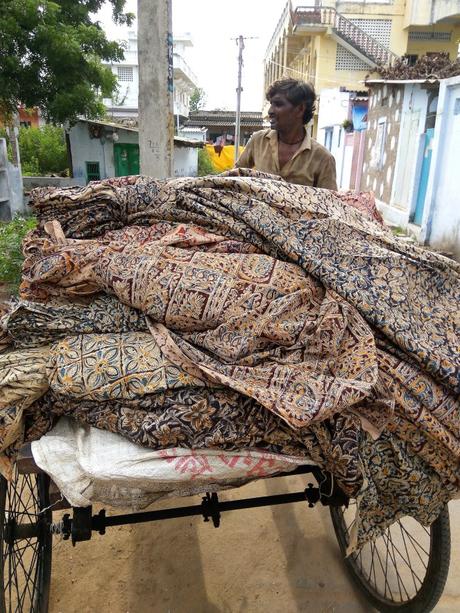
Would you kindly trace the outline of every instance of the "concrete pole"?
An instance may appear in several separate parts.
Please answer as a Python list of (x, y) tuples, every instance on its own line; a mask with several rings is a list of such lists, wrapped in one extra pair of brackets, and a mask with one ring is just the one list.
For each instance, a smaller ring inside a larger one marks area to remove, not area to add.
[(240, 35), (237, 40), (239, 50), (238, 57), (238, 77), (237, 94), (236, 113), (235, 136), (234, 142), (235, 150), (235, 163), (239, 156), (240, 134), (241, 110), (241, 103), (242, 81), (242, 75), (243, 57), (242, 57), (244, 46), (244, 39), (242, 35)]
[(173, 105), (173, 48), (171, 0), (138, 0), (138, 50), (139, 72), (139, 137), (141, 173), (156, 178), (165, 178), (173, 176), (174, 122)]

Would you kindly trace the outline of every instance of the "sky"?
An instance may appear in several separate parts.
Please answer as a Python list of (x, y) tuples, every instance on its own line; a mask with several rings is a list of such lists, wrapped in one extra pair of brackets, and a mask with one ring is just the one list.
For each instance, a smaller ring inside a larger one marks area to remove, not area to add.
[[(194, 46), (187, 50), (186, 61), (197, 77), (199, 86), (204, 89), (206, 96), (205, 108), (209, 110), (217, 108), (231, 110), (236, 109), (237, 66), (238, 48), (234, 39), (240, 35), (256, 38), (246, 41), (243, 53), (242, 93), (241, 106), (242, 111), (261, 111), (263, 101), (263, 60), (265, 51), (283, 10), (287, 0), (182, 0), (172, 0), (173, 34), (178, 35), (190, 33)], [(105, 5), (98, 15), (110, 39), (117, 40), (125, 38), (128, 29), (116, 27), (112, 22), (110, 6)], [(126, 11), (136, 12), (137, 0), (127, 0)]]

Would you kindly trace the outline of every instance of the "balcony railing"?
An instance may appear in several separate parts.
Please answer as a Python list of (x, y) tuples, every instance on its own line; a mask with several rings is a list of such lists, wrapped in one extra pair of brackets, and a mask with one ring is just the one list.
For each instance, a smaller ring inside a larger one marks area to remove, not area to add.
[(175, 53), (173, 55), (173, 66), (174, 70), (180, 70), (192, 83), (194, 85), (198, 84), (197, 78), (184, 59), (179, 54)]

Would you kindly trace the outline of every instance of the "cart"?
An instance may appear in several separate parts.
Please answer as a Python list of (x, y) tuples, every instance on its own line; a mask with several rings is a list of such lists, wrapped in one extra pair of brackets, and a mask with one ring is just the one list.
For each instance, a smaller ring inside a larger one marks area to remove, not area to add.
[[(349, 499), (337, 486), (332, 476), (321, 471), (317, 466), (303, 465), (290, 472), (272, 475), (276, 477), (298, 474), (312, 475), (317, 483), (308, 483), (304, 491), (228, 501), (220, 501), (217, 493), (207, 493), (200, 504), (135, 513), (107, 516), (104, 510), (93, 516), (92, 507), (72, 507), (65, 501), (52, 481), (34, 462), (30, 445), (24, 445), (19, 454), (11, 482), (0, 476), (0, 527), (1, 575), (4, 589), (0, 591), (0, 611), (7, 613), (46, 613), (48, 609), (52, 556), (52, 539), (58, 535), (74, 544), (90, 540), (93, 532), (103, 535), (109, 527), (181, 517), (202, 516), (205, 522), (211, 521), (215, 527), (219, 527), (223, 513), (233, 510), (292, 503), (301, 503), (312, 508), (317, 502), (329, 508), (340, 551), (351, 579), (370, 604), (380, 611), (401, 613), (431, 611), (441, 596), (447, 577), (450, 558), (450, 526), (447, 506), (428, 529), (411, 518), (405, 517), (395, 522), (377, 540), (346, 556), (355, 517), (355, 502)], [(69, 509), (58, 522), (53, 522), (52, 511)]]

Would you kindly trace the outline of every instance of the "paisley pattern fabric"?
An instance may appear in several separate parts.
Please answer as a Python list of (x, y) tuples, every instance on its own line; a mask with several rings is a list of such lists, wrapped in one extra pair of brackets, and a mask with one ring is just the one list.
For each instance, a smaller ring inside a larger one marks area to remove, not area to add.
[[(334, 192), (286, 183), (253, 171), (239, 169), (218, 177), (186, 178), (161, 181), (140, 177), (128, 179), (126, 185), (119, 187), (102, 182), (93, 186), (93, 190), (111, 190), (118, 212), (112, 215), (120, 228), (124, 225), (151, 225), (157, 222), (183, 223), (197, 225), (219, 235), (249, 243), (264, 253), (299, 264), (302, 269), (336, 292), (357, 309), (369, 323), (420, 363), (422, 367), (455, 392), (460, 393), (460, 372), (458, 356), (460, 352), (460, 312), (458, 308), (460, 297), (460, 265), (442, 256), (396, 239), (383, 227), (372, 222)], [(82, 192), (64, 198), (62, 189), (51, 207), (54, 217), (62, 222), (65, 237), (100, 236), (106, 228), (105, 223), (99, 223), (98, 214), (84, 216), (86, 201)], [(36, 213), (42, 223), (52, 218), (49, 207), (46, 211), (36, 205)], [(80, 216), (75, 221), (73, 216), (80, 199)], [(33, 240), (27, 243), (26, 250), (32, 257)], [(36, 256), (40, 259), (42, 246), (38, 246)]]
[[(394, 238), (381, 222), (370, 198), (289, 184), (264, 174), (240, 169), (217, 177), (158, 181), (140, 176), (92, 183), (85, 188), (36, 190), (31, 197), (40, 228), (24, 240), (25, 260), (20, 302), (3, 319), (3, 336), (10, 344), (3, 355), (19, 355), (33, 347), (47, 352), (46, 364), (37, 363), (37, 373), (47, 381), (21, 414), (25, 438), (32, 440), (47, 431), (60, 414), (114, 432), (151, 449), (175, 447), (228, 449), (255, 448), (311, 459), (332, 473), (345, 492), (359, 500), (358, 543), (371, 538), (401, 514), (410, 514), (426, 524), (434, 519), (446, 501), (458, 493), (460, 448), (459, 264)], [(22, 437), (15, 440), (5, 451), (12, 456)], [(0, 381), (12, 367), (5, 362), (0, 368)], [(37, 322), (28, 338), (27, 321)]]
[(24, 411), (46, 392), (49, 386), (48, 380), (46, 376), (46, 366), (49, 356), (49, 346), (17, 351), (10, 351), (0, 354), (0, 452), (4, 451), (23, 436), (23, 421)]
[(149, 333), (132, 333), (127, 334), (83, 335), (67, 338), (51, 347), (47, 371), (47, 376), (51, 389), (58, 395), (77, 401), (81, 399), (100, 401), (111, 399), (134, 399), (150, 394), (185, 386), (204, 386), (206, 382), (201, 378), (187, 373), (181, 366), (169, 361), (164, 355), (159, 346)]
[(10, 309), (0, 321), (0, 328), (9, 338), (9, 344), (17, 348), (31, 348), (50, 343), (70, 335), (115, 332), (146, 331), (148, 327), (144, 314), (137, 310), (129, 307), (117, 300), (113, 296), (102, 293), (91, 299), (72, 303), (59, 301), (44, 303), (33, 302), (22, 300), (15, 300), (10, 304)]
[[(84, 288), (85, 293), (105, 289), (168, 328), (151, 328), (158, 343), (171, 349), (170, 359), (199, 367), (208, 381), (226, 385), (255, 399), (293, 425), (301, 428), (314, 420), (319, 421), (336, 412), (370, 398), (375, 402), (392, 404), (382, 388), (376, 395), (377, 365), (374, 338), (371, 330), (358, 313), (334, 292), (327, 291), (297, 266), (260, 254), (219, 253), (167, 246), (168, 234), (157, 241), (142, 228), (135, 239), (133, 226), (129, 231), (131, 241), (125, 238), (126, 231), (112, 233), (113, 241), (101, 245), (99, 241), (74, 241), (54, 246), (47, 239), (34, 241), (43, 246), (47, 255), (34, 262), (36, 256), (31, 255), (25, 265), (23, 293), (43, 295), (57, 287), (70, 296)], [(183, 334), (173, 340), (169, 329)], [(210, 234), (209, 241), (213, 244), (216, 238)], [(203, 234), (200, 248), (207, 238)]]

